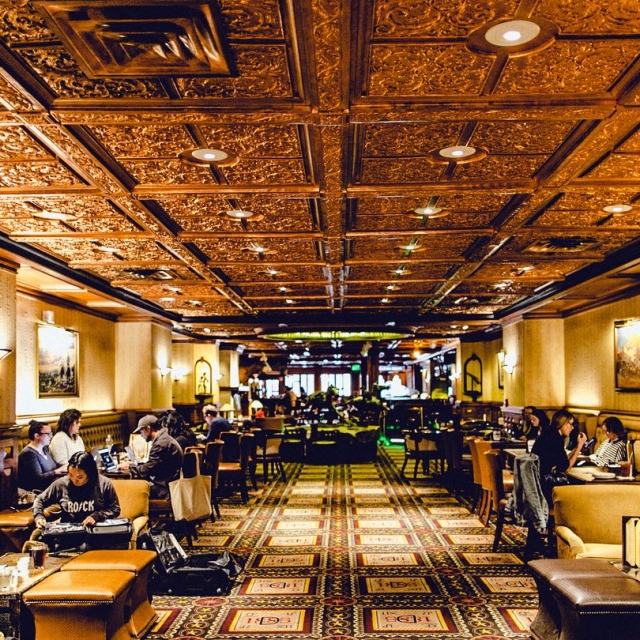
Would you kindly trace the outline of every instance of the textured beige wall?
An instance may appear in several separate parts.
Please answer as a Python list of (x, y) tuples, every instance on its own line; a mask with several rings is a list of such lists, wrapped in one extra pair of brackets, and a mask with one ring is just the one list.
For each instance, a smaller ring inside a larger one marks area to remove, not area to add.
[(16, 414), (15, 407), (16, 377), (16, 364), (17, 360), (16, 345), (16, 275), (15, 270), (0, 268), (0, 348), (13, 350), (11, 354), (0, 361), (0, 425), (11, 425), (15, 423)]
[(525, 405), (524, 386), (524, 373), (522, 355), (524, 352), (524, 333), (522, 320), (503, 327), (503, 338), (502, 342), (504, 351), (515, 359), (516, 364), (512, 374), (504, 373), (504, 382), (503, 399), (507, 399), (510, 405), (521, 406)]
[[(83, 411), (97, 411), (112, 410), (115, 405), (115, 339), (114, 322), (36, 299), (18, 292), (16, 325), (17, 349), (16, 417), (20, 419), (35, 415), (60, 413), (67, 408), (77, 408)], [(79, 332), (79, 348), (78, 397), (48, 398), (38, 399), (36, 373), (37, 349), (36, 326), (41, 322), (43, 310), (51, 310), (54, 314), (54, 324)]]
[(208, 361), (212, 367), (213, 385), (212, 383), (213, 397), (216, 403), (219, 399), (219, 393), (217, 376), (219, 369), (219, 362), (218, 358), (219, 348), (217, 344), (183, 343), (174, 343), (172, 349), (172, 365), (174, 370), (182, 373), (181, 379), (173, 382), (173, 401), (178, 404), (188, 404), (196, 402), (196, 382), (194, 378), (194, 370), (196, 361), (201, 357)]
[(614, 351), (614, 320), (640, 318), (640, 296), (631, 298), (571, 317), (565, 320), (565, 355), (567, 363), (566, 390), (567, 404), (571, 406), (622, 411), (640, 411), (640, 392), (615, 392)]
[[(480, 402), (502, 402), (503, 398), (503, 391), (498, 388), (497, 367), (497, 353), (500, 349), (502, 344), (501, 339), (491, 341), (464, 343), (460, 343), (460, 357), (461, 367), (464, 367), (464, 362), (474, 353), (479, 357), (482, 363), (483, 381), (482, 395), (478, 398)], [(470, 401), (470, 397), (463, 394), (464, 387), (463, 370), (462, 368), (460, 370), (461, 375), (457, 383), (457, 396), (458, 400)]]
[(539, 406), (562, 406), (566, 403), (565, 396), (565, 348), (564, 321), (560, 319), (525, 319), (523, 323), (523, 340), (524, 350), (519, 359), (524, 387), (524, 404)]

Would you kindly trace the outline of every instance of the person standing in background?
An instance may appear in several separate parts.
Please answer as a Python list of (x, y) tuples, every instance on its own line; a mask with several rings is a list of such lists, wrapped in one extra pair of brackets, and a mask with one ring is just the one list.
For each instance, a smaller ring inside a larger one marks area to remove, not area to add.
[(66, 465), (73, 454), (77, 452), (85, 452), (85, 447), (83, 441), (79, 433), (81, 426), (81, 412), (76, 409), (66, 409), (60, 416), (55, 434), (51, 440), (49, 447), (50, 454), (58, 466)]

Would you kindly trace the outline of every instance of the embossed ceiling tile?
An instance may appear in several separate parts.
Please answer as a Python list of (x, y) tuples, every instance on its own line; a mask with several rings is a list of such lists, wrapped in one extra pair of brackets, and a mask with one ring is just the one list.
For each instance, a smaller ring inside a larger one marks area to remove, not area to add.
[[(130, 266), (125, 264), (121, 265), (112, 263), (104, 265), (97, 264), (83, 265), (82, 269), (92, 274), (108, 281), (118, 288), (123, 288), (128, 290), (136, 286), (136, 282), (141, 283), (144, 287), (148, 282), (153, 282), (153, 278), (143, 278), (140, 274), (146, 267), (138, 267)], [(198, 281), (197, 277), (188, 267), (177, 264), (172, 264), (168, 267), (160, 267), (161, 263), (156, 263), (155, 268), (161, 270), (170, 275), (172, 279), (181, 282), (189, 280)], [(171, 281), (163, 280), (166, 285)]]
[[(290, 238), (282, 239), (273, 237), (256, 241), (244, 239), (223, 238), (213, 240), (205, 239), (193, 241), (195, 245), (211, 258), (212, 262), (210, 266), (215, 266), (215, 262), (233, 261), (238, 260), (249, 262), (258, 261), (267, 266), (270, 260), (286, 262), (309, 261), (317, 259), (313, 241), (306, 239), (294, 239)], [(251, 246), (259, 246), (272, 250), (272, 253), (259, 253), (249, 250)], [(289, 269), (296, 268), (292, 265)]]
[[(171, 261), (175, 260), (174, 256), (162, 249), (155, 241), (146, 239), (134, 239), (112, 238), (107, 242), (95, 243), (88, 242), (82, 238), (66, 238), (64, 239), (39, 239), (38, 243), (59, 254), (65, 256), (71, 260), (89, 260), (97, 262), (107, 262), (119, 259), (135, 261), (143, 260), (152, 261)], [(102, 245), (117, 249), (116, 253), (102, 251), (97, 248)]]
[(363, 155), (368, 157), (401, 155), (405, 156), (424, 155), (435, 149), (454, 145), (463, 131), (464, 122), (435, 122), (433, 123), (375, 123), (366, 125), (364, 133)]
[(279, 10), (280, 4), (275, 0), (245, 0), (241, 2), (226, 0), (220, 0), (221, 13), (225, 21), (225, 26), (230, 39), (283, 38), (283, 30)]
[(515, 193), (509, 192), (496, 192), (464, 192), (452, 194), (444, 194), (438, 199), (437, 206), (454, 212), (489, 212), (501, 210), (510, 200)]
[(247, 45), (233, 45), (233, 55), (239, 76), (232, 78), (207, 77), (203, 78), (177, 78), (176, 83), (183, 98), (235, 98), (239, 99), (252, 97), (261, 98), (295, 98), (291, 82), (287, 62), (286, 47), (280, 44), (259, 46)]
[(473, 296), (486, 294), (497, 295), (502, 294), (516, 296), (533, 295), (536, 288), (543, 282), (539, 281), (527, 281), (519, 280), (515, 277), (507, 278), (494, 282), (488, 282), (476, 280), (472, 277), (461, 283), (455, 289), (455, 294)]
[(285, 311), (289, 312), (294, 311), (325, 311), (329, 309), (329, 305), (328, 301), (320, 299), (315, 299), (307, 300), (301, 299), (299, 300), (293, 299), (293, 304), (286, 303), (285, 298), (276, 298), (269, 300), (259, 300), (253, 301), (251, 306), (258, 310), (265, 311)]
[(547, 160), (548, 156), (539, 155), (535, 156), (531, 155), (524, 156), (512, 155), (490, 155), (477, 162), (457, 165), (453, 176), (453, 180), (475, 180), (483, 178), (490, 179), (519, 179), (532, 176), (537, 169)]
[[(395, 281), (402, 285), (403, 279), (419, 280), (420, 279), (436, 279), (440, 281), (444, 280), (451, 265), (443, 263), (409, 263), (398, 260), (398, 264), (384, 265), (374, 264), (368, 265), (354, 265), (349, 267), (349, 274), (346, 284), (359, 281), (368, 282), (388, 282)], [(395, 269), (399, 268), (405, 266), (410, 273), (403, 277), (400, 277), (393, 273)]]
[(498, 262), (494, 261), (483, 264), (474, 274), (474, 278), (493, 279), (521, 279), (526, 282), (535, 281), (542, 283), (551, 280), (561, 280), (567, 275), (589, 264), (588, 260), (553, 260), (543, 261), (533, 256), (529, 262), (520, 258), (507, 262)]
[(177, 160), (151, 161), (121, 161), (121, 163), (138, 182), (143, 185), (159, 185), (166, 184), (171, 185), (200, 184), (217, 184), (209, 168), (187, 165)]
[[(418, 258), (427, 257), (431, 259), (443, 259), (459, 257), (477, 237), (462, 233), (457, 233), (448, 236), (445, 244), (441, 236), (428, 237), (424, 236), (419, 239), (418, 246), (423, 247), (427, 250), (411, 254)], [(353, 259), (369, 259), (374, 260), (381, 257), (388, 259), (397, 257), (399, 261), (403, 258), (406, 252), (397, 248), (400, 245), (405, 245), (409, 244), (409, 239), (394, 237), (390, 235), (385, 238), (374, 238), (370, 239), (360, 238), (353, 241), (354, 250)]]
[(362, 164), (362, 170), (359, 182), (365, 184), (386, 183), (439, 182), (444, 167), (430, 163), (426, 158), (391, 158), (389, 159), (363, 159)]
[(233, 304), (221, 302), (217, 304), (210, 304), (204, 303), (199, 307), (179, 307), (168, 309), (186, 318), (193, 318), (214, 316), (231, 317), (240, 317), (246, 314)]
[(79, 178), (63, 165), (57, 162), (39, 162), (31, 163), (21, 162), (17, 163), (11, 162), (0, 162), (0, 184), (5, 187), (27, 187), (32, 188), (37, 187), (68, 186), (81, 184)]
[(468, 51), (463, 45), (384, 45), (371, 46), (371, 67), (368, 90), (368, 95), (372, 97), (414, 97), (436, 95), (446, 95), (479, 94), (493, 61), (477, 56)]
[(620, 203), (628, 203), (632, 201), (638, 193), (638, 188), (613, 188), (603, 187), (595, 191), (568, 191), (561, 193), (559, 198), (553, 202), (550, 208), (560, 210), (601, 209), (605, 206)]
[[(12, 85), (3, 78), (0, 78), (0, 99), (2, 102), (2, 108), (8, 108), (17, 110), (23, 112), (32, 112), (40, 108), (26, 96), (21, 93)], [(3, 120), (18, 119), (10, 114), (2, 114)]]
[[(410, 295), (422, 297), (429, 295), (435, 292), (439, 283), (431, 282), (416, 282), (388, 281), (386, 282), (375, 283), (348, 284), (346, 291), (346, 296), (365, 296), (378, 295), (382, 297), (392, 297), (396, 298), (400, 294), (404, 296)], [(393, 290), (387, 287), (394, 285)]]
[[(267, 214), (263, 219), (254, 221), (249, 220), (247, 224), (248, 231), (263, 232), (273, 231), (284, 232), (309, 232), (314, 231), (314, 226), (311, 218), (308, 212), (304, 215), (292, 215), (285, 209), (282, 213)], [(234, 230), (239, 231), (241, 226), (236, 221)]]
[(116, 158), (146, 158), (160, 156), (175, 158), (178, 153), (197, 145), (184, 126), (113, 126), (96, 126), (88, 128), (105, 148)]
[(49, 221), (36, 219), (29, 217), (17, 217), (15, 218), (0, 218), (0, 229), (4, 232), (9, 234), (22, 233), (46, 233), (51, 232), (64, 233), (69, 231), (64, 225), (57, 221)]
[(640, 179), (640, 155), (636, 154), (629, 154), (615, 153), (608, 156), (604, 161), (600, 163), (592, 170), (584, 174), (584, 177), (595, 179), (609, 178)]
[[(395, 310), (403, 310), (414, 311), (421, 303), (423, 298), (420, 296), (401, 297), (395, 296), (392, 294), (386, 295), (363, 297), (351, 297), (347, 294), (344, 298), (344, 305), (345, 309), (364, 308), (379, 311), (382, 305), (384, 311), (386, 309)], [(382, 298), (387, 298), (389, 301), (385, 303), (380, 302)]]
[(552, 21), (560, 27), (563, 35), (592, 33), (603, 34), (637, 34), (640, 30), (640, 5), (632, 1), (628, 2), (619, 2), (603, 3), (598, 0), (582, 0), (578, 3), (570, 0), (566, 0), (558, 2), (547, 2), (539, 3), (532, 14), (534, 18), (538, 16)]
[(623, 153), (640, 153), (640, 131), (637, 131), (632, 135), (621, 145), (615, 150)]
[(494, 314), (500, 311), (504, 308), (502, 305), (494, 305), (486, 304), (470, 305), (462, 309), (458, 305), (447, 306), (441, 303), (434, 309), (431, 311), (436, 315), (440, 314), (445, 315), (456, 315), (463, 312), (472, 315), (481, 315)]
[(287, 291), (280, 290), (279, 286), (275, 282), (273, 286), (268, 286), (264, 284), (254, 286), (243, 284), (241, 288), (244, 294), (244, 298), (251, 301), (262, 298), (273, 298), (277, 299), (292, 298), (308, 298), (315, 297), (324, 298), (329, 297), (325, 286), (319, 285), (311, 286), (303, 283), (287, 285), (286, 287)]
[(640, 43), (616, 40), (595, 42), (581, 41), (560, 41), (556, 40), (552, 46), (531, 56), (509, 58), (496, 90), (496, 94), (525, 94), (529, 93), (553, 95), (571, 93), (579, 94), (604, 93), (624, 71), (640, 53)]
[(10, 45), (45, 41), (49, 42), (57, 40), (46, 24), (44, 20), (32, 7), (29, 2), (3, 2), (0, 8), (0, 38)]
[(442, 229), (453, 229), (471, 227), (487, 227), (497, 212), (489, 212), (483, 213), (475, 212), (466, 214), (460, 213), (453, 213), (445, 217), (432, 219), (427, 222), (412, 218), (407, 215), (382, 215), (378, 216), (374, 215), (358, 216), (356, 220), (356, 230), (379, 232), (399, 230)]
[(146, 78), (142, 79), (94, 80), (86, 77), (72, 58), (62, 47), (48, 47), (40, 49), (20, 49), (19, 53), (49, 87), (62, 98), (91, 99), (132, 99), (169, 98), (167, 94), (159, 81)]
[(374, 38), (439, 37), (457, 37), (464, 38), (473, 30), (500, 17), (514, 14), (518, 6), (517, 0), (508, 0), (488, 6), (478, 3), (471, 3), (466, 0), (449, 0), (445, 6), (440, 0), (414, 0), (410, 3), (400, 0), (376, 0), (374, 12)]
[[(195, 215), (189, 216), (172, 216), (172, 219), (182, 228), (183, 232), (190, 233), (232, 233), (237, 232), (241, 233), (243, 229), (239, 222), (235, 221), (227, 216), (215, 215), (205, 215), (207, 214), (198, 215), (196, 210)], [(181, 238), (185, 241), (191, 241), (186, 238)], [(250, 228), (253, 229), (253, 225), (249, 223)]]
[(243, 125), (223, 126), (201, 125), (198, 128), (209, 144), (215, 141), (219, 142), (223, 148), (231, 150), (242, 158), (251, 157), (282, 157), (289, 158), (302, 156), (301, 145), (296, 125)]
[(0, 128), (0, 160), (27, 160), (31, 161), (52, 159), (52, 155), (30, 136), (22, 127), (8, 126), (4, 126)]
[(276, 286), (283, 284), (294, 286), (298, 284), (313, 281), (325, 282), (326, 278), (322, 266), (298, 265), (277, 265), (277, 275), (270, 275), (267, 271), (270, 262), (266, 261), (259, 264), (250, 264), (237, 266), (233, 265), (224, 265), (223, 272), (230, 281), (229, 286), (241, 286), (261, 283), (265, 286)]
[(548, 210), (538, 217), (531, 226), (536, 227), (550, 226), (555, 227), (583, 227), (595, 225), (610, 215), (604, 212), (595, 210), (580, 211), (554, 210)]
[(139, 294), (144, 298), (149, 299), (172, 297), (177, 299), (186, 298), (214, 297), (218, 298), (222, 295), (216, 290), (212, 284), (198, 280), (190, 282), (182, 280), (178, 281), (174, 280), (159, 282), (150, 281), (145, 279), (137, 282), (131, 281), (126, 282), (127, 289)]
[(231, 184), (241, 184), (252, 183), (273, 184), (294, 183), (307, 185), (308, 181), (306, 175), (303, 159), (282, 160), (272, 159), (255, 160), (248, 158), (244, 158), (235, 167), (225, 167), (222, 172)]
[(567, 121), (525, 122), (521, 121), (501, 122), (479, 122), (469, 143), (473, 146), (487, 149), (493, 154), (500, 154), (523, 153), (529, 154), (550, 153), (554, 151), (577, 124), (577, 122)]

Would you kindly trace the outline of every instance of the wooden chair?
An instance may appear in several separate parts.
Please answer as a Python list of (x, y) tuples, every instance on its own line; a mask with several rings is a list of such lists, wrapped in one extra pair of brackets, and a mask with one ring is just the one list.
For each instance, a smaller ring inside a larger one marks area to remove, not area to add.
[(499, 452), (495, 450), (489, 450), (484, 453), (488, 467), (489, 475), (489, 482), (491, 489), (492, 510), (496, 513), (495, 531), (493, 545), (493, 552), (496, 552), (501, 538), (504, 521), (507, 498), (504, 486), (503, 477), (502, 460)]
[(240, 436), (240, 460), (233, 462), (224, 461), (224, 445), (223, 448), (223, 459), (219, 465), (219, 484), (239, 489), (243, 503), (248, 502), (248, 491), (246, 483), (246, 479), (249, 472), (250, 461), (253, 456), (255, 459), (255, 436), (251, 433), (245, 433)]
[(224, 442), (224, 446), (222, 450), (222, 455), (221, 462), (236, 462), (240, 460), (240, 439), (241, 433), (236, 431), (225, 431), (220, 433), (219, 439)]
[(139, 534), (147, 529), (149, 518), (149, 499), (150, 485), (146, 480), (138, 479), (111, 479), (117, 495), (121, 510), (120, 517), (128, 518), (132, 522), (133, 530), (129, 548), (136, 549), (136, 542)]
[(480, 463), (478, 459), (478, 452), (476, 446), (477, 439), (473, 438), (469, 438), (468, 443), (470, 451), (472, 463), (472, 470), (474, 489), (475, 487), (472, 508), (472, 512), (481, 513), (484, 505), (483, 502), (485, 498), (482, 486), (482, 480), (480, 468)]
[[(491, 480), (491, 473), (489, 469), (488, 459), (486, 458), (485, 453), (493, 450), (491, 441), (476, 440), (476, 449), (481, 475), (482, 490), (484, 497), (484, 507), (479, 513), (480, 519), (487, 525), (494, 510), (493, 495)], [(501, 468), (501, 472), (503, 479), (503, 486), (505, 491), (510, 492), (513, 488), (513, 474), (509, 471)]]
[(413, 477), (414, 481), (417, 477), (418, 465), (422, 464), (423, 474), (430, 475), (430, 462), (435, 461), (435, 470), (438, 471), (438, 463), (440, 463), (440, 470), (442, 471), (443, 465), (442, 463), (443, 455), (437, 444), (435, 438), (435, 434), (426, 434), (419, 431), (404, 432), (404, 438), (405, 456), (400, 475), (404, 475), (406, 466), (410, 460), (414, 461)]
[(269, 475), (269, 469), (279, 472), (283, 482), (287, 482), (287, 477), (284, 468), (280, 452), (280, 446), (283, 440), (283, 434), (280, 432), (261, 429), (253, 432), (256, 439), (256, 460), (257, 464), (262, 465), (263, 473), (263, 482), (267, 483)]
[(219, 469), (224, 443), (222, 440), (215, 440), (207, 443), (204, 458), (204, 472), (211, 477), (211, 486), (212, 506), (217, 517), (220, 517), (219, 505), (216, 493), (219, 485)]

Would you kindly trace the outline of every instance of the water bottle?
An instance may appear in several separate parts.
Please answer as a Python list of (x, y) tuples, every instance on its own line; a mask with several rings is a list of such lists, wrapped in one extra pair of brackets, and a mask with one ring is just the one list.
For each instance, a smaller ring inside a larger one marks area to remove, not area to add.
[(106, 448), (110, 451), (113, 444), (112, 436), (110, 434), (106, 436), (105, 444)]

